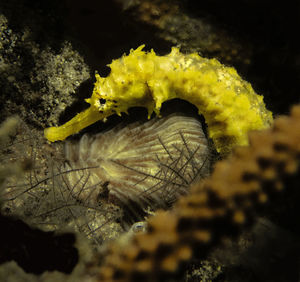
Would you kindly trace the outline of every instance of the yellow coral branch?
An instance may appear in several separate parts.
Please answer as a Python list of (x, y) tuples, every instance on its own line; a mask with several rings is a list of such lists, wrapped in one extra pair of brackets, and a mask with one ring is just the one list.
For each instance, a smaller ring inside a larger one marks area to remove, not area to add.
[(97, 73), (95, 86), (91, 98), (86, 101), (91, 104), (90, 108), (76, 116), (71, 120), (60, 127), (46, 128), (45, 137), (50, 141), (63, 140), (70, 135), (75, 133), (98, 120), (102, 120), (115, 113), (120, 115), (131, 107), (147, 107), (149, 118), (153, 112), (159, 114), (162, 103), (170, 99), (179, 98), (194, 104), (198, 109), (200, 114), (204, 115), (209, 131), (209, 135), (213, 140), (217, 150), (221, 153), (227, 153), (236, 145), (247, 145), (247, 134), (248, 130), (267, 128), (272, 122), (272, 114), (265, 107), (262, 96), (257, 95), (249, 84), (238, 75), (234, 68), (226, 67), (216, 60), (204, 58), (195, 53), (186, 55), (179, 52), (178, 48), (173, 47), (171, 53), (165, 56), (157, 56), (154, 51), (144, 53), (142, 45), (135, 50), (131, 50), (130, 54), (114, 61), (110, 64), (111, 72), (107, 78), (101, 78)]

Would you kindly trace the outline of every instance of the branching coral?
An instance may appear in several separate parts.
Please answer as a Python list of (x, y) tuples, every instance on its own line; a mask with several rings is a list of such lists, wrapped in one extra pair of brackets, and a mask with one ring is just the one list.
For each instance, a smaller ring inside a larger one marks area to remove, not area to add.
[(159, 114), (162, 103), (170, 99), (179, 98), (187, 101), (197, 106), (199, 113), (204, 115), (209, 131), (209, 136), (214, 140), (216, 148), (220, 153), (229, 153), (234, 145), (247, 145), (247, 134), (249, 130), (266, 128), (272, 123), (272, 116), (263, 103), (263, 97), (256, 94), (249, 83), (243, 81), (234, 68), (226, 67), (215, 59), (202, 58), (196, 53), (187, 55), (180, 53), (178, 48), (173, 47), (171, 53), (165, 56), (157, 56), (154, 51), (148, 52), (142, 51), (144, 44), (135, 50), (131, 50), (130, 54), (110, 63), (111, 73), (107, 78), (102, 78), (97, 74), (94, 90), (91, 98), (86, 100), (91, 106), (68, 122), (60, 127), (53, 127), (45, 129), (45, 137), (50, 141), (63, 140), (70, 135), (76, 133), (85, 127), (99, 120), (105, 120), (109, 116), (115, 113), (120, 115), (132, 107), (147, 107), (149, 118), (153, 112)]
[(268, 202), (270, 197), (280, 194), (285, 190), (290, 191), (299, 184), (300, 154), (300, 105), (292, 109), (291, 117), (278, 117), (272, 129), (250, 133), (249, 137), (250, 147), (239, 147), (229, 159), (219, 162), (210, 178), (192, 187), (190, 195), (180, 198), (173, 211), (167, 212), (159, 211), (154, 217), (149, 220), (149, 232), (142, 234), (137, 234), (124, 249), (118, 243), (114, 243), (109, 246), (104, 262), (99, 272), (99, 281), (164, 281), (166, 277), (170, 278), (180, 274), (182, 264), (190, 260), (193, 256), (202, 257), (206, 255), (208, 250), (213, 246), (224, 236), (235, 234), (251, 222), (252, 214), (258, 207)]

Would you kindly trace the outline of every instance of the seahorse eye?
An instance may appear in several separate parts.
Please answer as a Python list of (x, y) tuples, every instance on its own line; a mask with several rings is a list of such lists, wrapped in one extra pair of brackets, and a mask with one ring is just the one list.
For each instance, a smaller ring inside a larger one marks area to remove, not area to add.
[(105, 104), (106, 103), (106, 99), (100, 98), (100, 104)]

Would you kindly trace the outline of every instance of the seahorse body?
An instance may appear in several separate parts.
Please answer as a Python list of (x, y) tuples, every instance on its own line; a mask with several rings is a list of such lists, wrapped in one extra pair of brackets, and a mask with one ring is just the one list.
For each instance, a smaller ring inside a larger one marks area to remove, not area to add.
[(165, 56), (157, 56), (154, 51), (146, 52), (142, 50), (144, 45), (135, 50), (131, 50), (129, 55), (124, 55), (110, 64), (111, 72), (108, 77), (103, 78), (96, 74), (96, 83), (91, 98), (85, 100), (91, 105), (88, 109), (78, 114), (70, 121), (59, 127), (52, 127), (45, 129), (45, 137), (50, 141), (64, 140), (68, 136), (77, 132), (91, 124), (99, 120), (105, 121), (107, 117), (115, 113), (120, 115), (131, 107), (146, 107), (148, 111), (148, 119), (154, 111), (158, 116), (162, 103), (170, 99), (179, 98), (187, 101), (195, 105), (204, 117), (208, 126), (209, 136), (213, 140), (217, 150), (223, 154), (229, 153), (234, 145), (247, 145), (247, 131), (266, 128), (272, 123), (272, 113), (265, 108), (262, 96), (256, 94), (250, 84), (242, 79), (233, 67), (226, 67), (215, 59), (204, 58), (195, 53), (186, 55), (179, 52), (179, 48), (173, 47), (171, 52)]

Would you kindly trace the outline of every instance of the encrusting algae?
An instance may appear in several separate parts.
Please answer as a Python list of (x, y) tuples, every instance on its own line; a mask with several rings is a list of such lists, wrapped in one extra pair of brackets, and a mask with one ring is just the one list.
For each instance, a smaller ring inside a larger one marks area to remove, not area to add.
[(91, 98), (85, 100), (91, 105), (88, 109), (78, 114), (68, 122), (59, 127), (52, 127), (45, 129), (45, 137), (51, 142), (62, 140), (99, 120), (104, 120), (115, 113), (119, 115), (123, 112), (127, 113), (128, 109), (132, 107), (147, 107), (149, 119), (154, 111), (159, 116), (162, 103), (175, 98), (183, 99), (195, 105), (204, 117), (208, 126), (209, 136), (214, 142), (217, 151), (223, 154), (229, 153), (235, 145), (248, 145), (247, 131), (268, 128), (272, 122), (272, 113), (265, 108), (262, 96), (256, 94), (251, 85), (240, 77), (234, 68), (224, 66), (215, 59), (203, 58), (196, 53), (190, 54), (181, 54), (178, 48), (173, 47), (171, 53), (165, 56), (157, 56), (154, 51), (148, 52), (143, 51), (144, 44), (135, 50), (131, 50), (129, 55), (124, 55), (110, 64), (111, 72), (108, 77), (103, 78), (96, 74), (96, 83)]

